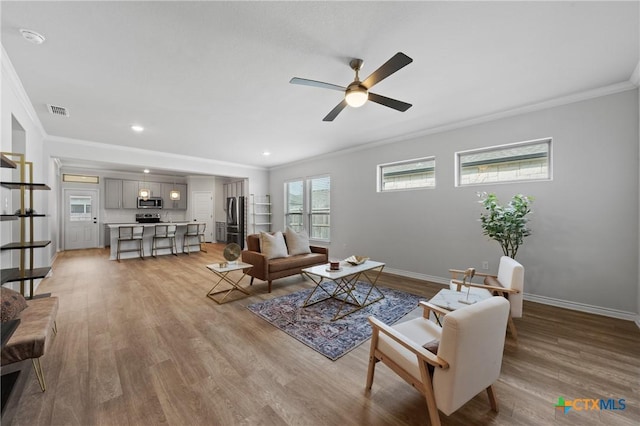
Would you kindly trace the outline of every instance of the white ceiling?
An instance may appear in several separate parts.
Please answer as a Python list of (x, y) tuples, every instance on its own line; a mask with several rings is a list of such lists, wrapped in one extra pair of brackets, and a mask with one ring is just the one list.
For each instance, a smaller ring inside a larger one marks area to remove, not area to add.
[[(175, 153), (261, 167), (269, 167), (359, 145), (400, 139), (446, 125), (630, 80), (639, 60), (639, 2), (150, 2), (1, 2), (2, 42), (48, 135)], [(347, 62), (355, 56), (364, 59), (362, 79), (400, 50), (415, 61), (377, 85), (373, 92), (414, 104), (407, 112), (401, 113), (370, 102), (358, 109), (346, 108), (332, 123), (321, 120), (341, 99), (340, 92), (288, 84), (294, 76), (345, 86), (354, 79)], [(21, 27), (37, 31), (47, 38), (43, 45), (28, 44), (17, 32)], [(68, 107), (69, 119), (48, 114), (46, 104)], [(129, 127), (136, 122), (147, 128), (142, 134), (134, 134)]]

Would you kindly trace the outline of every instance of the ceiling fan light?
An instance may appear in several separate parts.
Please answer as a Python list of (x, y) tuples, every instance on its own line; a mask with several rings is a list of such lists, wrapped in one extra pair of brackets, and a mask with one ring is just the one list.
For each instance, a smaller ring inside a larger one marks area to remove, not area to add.
[(365, 104), (368, 99), (368, 93), (367, 89), (363, 86), (359, 84), (353, 84), (348, 86), (345, 92), (345, 99), (348, 105), (352, 107), (359, 107)]

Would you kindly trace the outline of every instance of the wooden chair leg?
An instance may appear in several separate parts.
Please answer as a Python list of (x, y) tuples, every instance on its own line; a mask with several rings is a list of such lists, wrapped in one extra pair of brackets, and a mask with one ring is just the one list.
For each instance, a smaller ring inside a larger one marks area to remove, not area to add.
[(39, 359), (40, 358), (34, 358), (33, 357), (32, 362), (36, 376), (37, 379), (41, 388), (42, 392), (45, 392), (46, 388), (46, 386), (44, 376), (41, 365)]
[(366, 388), (368, 390), (371, 390), (374, 378), (375, 368), (376, 364), (378, 361), (375, 357), (375, 350), (377, 346), (378, 342), (379, 333), (377, 329), (374, 329), (371, 340), (369, 360), (367, 377)]
[(252, 286), (253, 285), (254, 277), (252, 276), (250, 280), (250, 286)]
[(512, 335), (515, 340), (517, 340), (517, 333), (515, 325), (511, 316), (509, 316), (508, 321), (508, 328)]
[(429, 414), (430, 421), (432, 426), (441, 426), (439, 411), (436, 404), (434, 391), (432, 384), (431, 376), (428, 370), (428, 368), (425, 362), (420, 362), (420, 367), (421, 373), (424, 389), (424, 394)]
[(486, 389), (491, 407), (493, 411), (498, 412), (498, 404), (496, 396), (492, 385), (486, 388)]
[(268, 282), (268, 293), (271, 293), (272, 286), (272, 282), (270, 279)]

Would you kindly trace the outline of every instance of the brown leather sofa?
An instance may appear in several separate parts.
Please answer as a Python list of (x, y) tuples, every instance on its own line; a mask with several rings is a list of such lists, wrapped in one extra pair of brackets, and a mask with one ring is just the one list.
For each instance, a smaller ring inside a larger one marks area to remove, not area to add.
[(328, 262), (328, 248), (316, 246), (309, 246), (312, 253), (289, 256), (281, 258), (267, 259), (265, 255), (260, 252), (260, 243), (259, 234), (252, 234), (247, 236), (247, 250), (242, 251), (242, 261), (253, 265), (252, 269), (247, 274), (251, 276), (251, 286), (253, 283), (253, 279), (256, 278), (268, 282), (268, 291), (270, 294), (272, 287), (272, 281), (279, 278), (300, 274), (302, 269), (312, 266)]

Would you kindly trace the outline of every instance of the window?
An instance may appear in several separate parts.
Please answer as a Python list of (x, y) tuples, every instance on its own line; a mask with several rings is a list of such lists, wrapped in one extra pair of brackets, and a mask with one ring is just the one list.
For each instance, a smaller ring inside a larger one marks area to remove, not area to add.
[(304, 211), (303, 207), (304, 203), (303, 193), (304, 183), (303, 181), (293, 181), (285, 184), (286, 203), (285, 214), (285, 226), (290, 227), (296, 231), (300, 231), (304, 229), (303, 215)]
[(91, 221), (92, 217), (91, 213), (92, 209), (91, 200), (91, 196), (70, 196), (70, 206), (69, 210), (70, 214), (70, 221)]
[(378, 166), (378, 192), (424, 188), (431, 188), (435, 187), (435, 157), (427, 157), (427, 158), (384, 164)]
[(99, 182), (99, 177), (97, 176), (80, 175), (70, 174), (65, 174), (67, 173), (63, 174), (63, 182), (85, 183), (98, 184)]
[(300, 180), (285, 182), (285, 225), (297, 231), (306, 230), (311, 239), (329, 241), (330, 239), (330, 176), (321, 176)]
[(504, 182), (539, 180), (551, 180), (551, 138), (538, 140), (511, 144), (490, 148), (461, 152), (456, 153), (457, 171), (456, 186), (460, 186)]

